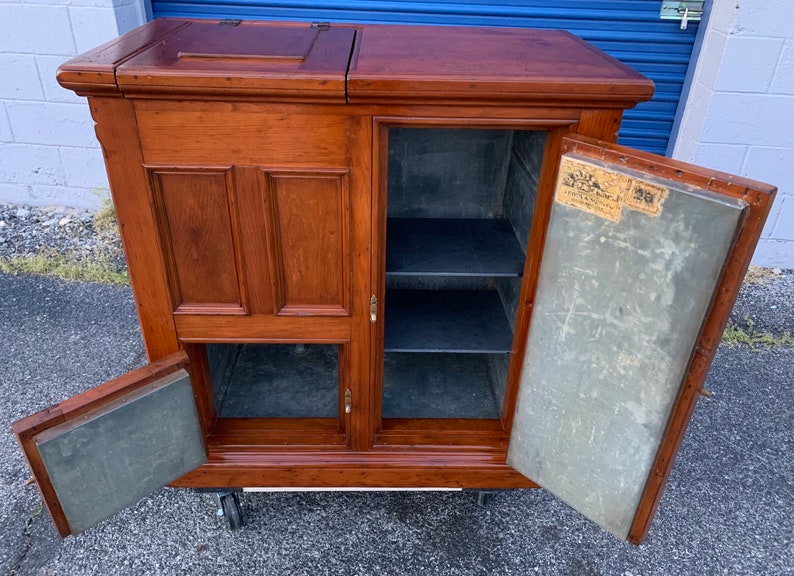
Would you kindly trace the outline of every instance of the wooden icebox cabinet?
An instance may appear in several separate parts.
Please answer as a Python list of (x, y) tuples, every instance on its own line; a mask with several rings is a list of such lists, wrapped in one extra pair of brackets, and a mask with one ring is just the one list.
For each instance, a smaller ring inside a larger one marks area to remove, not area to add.
[(207, 488), (524, 488), (542, 486), (623, 540), (639, 543), (646, 534), (775, 193), (769, 186), (615, 145), (623, 111), (652, 96), (651, 81), (565, 31), (159, 19), (62, 65), (58, 82), (87, 98), (105, 158), (149, 364), (13, 425), (60, 534), (78, 533), (161, 485)]

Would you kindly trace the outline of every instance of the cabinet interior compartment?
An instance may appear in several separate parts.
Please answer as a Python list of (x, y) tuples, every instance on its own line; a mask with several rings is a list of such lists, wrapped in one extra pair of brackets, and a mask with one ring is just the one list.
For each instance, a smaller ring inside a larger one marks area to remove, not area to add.
[(386, 253), (386, 276), (382, 418), (450, 418), (495, 419), (501, 416), (524, 266), (546, 136), (546, 131), (494, 129), (395, 127), (388, 130)]
[(207, 344), (206, 349), (217, 418), (337, 418), (339, 413), (339, 346), (331, 344)]

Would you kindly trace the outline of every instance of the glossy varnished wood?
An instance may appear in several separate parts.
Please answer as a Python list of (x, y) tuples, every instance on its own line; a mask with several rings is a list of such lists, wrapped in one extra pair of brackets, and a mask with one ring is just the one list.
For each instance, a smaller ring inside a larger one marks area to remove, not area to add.
[(245, 285), (248, 297), (248, 309), (252, 315), (266, 315), (275, 313), (277, 304), (276, 299), (277, 287), (273, 273), (273, 255), (268, 244), (269, 238), (267, 225), (270, 216), (266, 204), (266, 188), (265, 175), (261, 168), (256, 166), (235, 166), (233, 170), (239, 222), (240, 252), (239, 257), (242, 263), (242, 275), (245, 279)]
[(173, 483), (174, 486), (209, 487), (239, 486), (280, 487), (385, 487), (402, 488), (425, 487), (480, 488), (537, 488), (535, 484), (504, 464), (504, 451), (472, 448), (456, 450), (441, 446), (407, 452), (403, 450), (372, 450), (365, 452), (355, 452), (331, 450), (286, 450), (217, 446), (209, 446), (209, 462)]
[(158, 217), (161, 241), (166, 258), (175, 312), (184, 314), (217, 313), (241, 314), (246, 312), (247, 296), (242, 269), (242, 251), (240, 247), (239, 221), (234, 183), (231, 168), (216, 169), (180, 169), (150, 168), (153, 201)]
[(102, 146), (114, 205), (147, 355), (150, 360), (156, 360), (180, 350), (172, 317), (173, 301), (167, 278), (165, 259), (159, 239), (159, 227), (150, 204), (150, 184), (144, 165), (132, 100), (117, 98), (91, 97), (89, 103), (97, 136)]
[(371, 118), (367, 116), (352, 116), (349, 121), (351, 154), (349, 180), (351, 200), (351, 246), (350, 250), (351, 266), (351, 295), (352, 299), (350, 325), (349, 383), (352, 395), (352, 410), (346, 416), (349, 427), (350, 447), (356, 451), (363, 451), (372, 446), (378, 415), (375, 408), (375, 395), (370, 360), (370, 351), (372, 347), (370, 313), (372, 254), (372, 178), (374, 157), (372, 153), (373, 129)]
[(286, 97), (292, 100), (333, 101), (343, 102), (345, 98), (345, 75), (355, 33), (355, 29), (343, 27), (315, 27), (308, 23), (276, 23), (247, 21), (234, 25), (216, 21), (190, 21), (159, 42), (140, 52), (120, 65), (116, 72), (116, 80), (120, 88), (127, 93), (186, 95), (217, 90), (229, 94), (266, 93), (272, 98)]
[(558, 105), (601, 107), (612, 101), (616, 107), (630, 106), (651, 97), (653, 84), (635, 71), (565, 31), (483, 28), (379, 26), (371, 25), (360, 30), (348, 77), (348, 98), (351, 103), (407, 101), (417, 103), (432, 101), (458, 103), (486, 100), (495, 104), (522, 102), (554, 102)]
[(351, 336), (351, 320), (346, 317), (321, 316), (317, 317), (255, 315), (238, 316), (206, 314), (208, 315), (179, 315), (174, 318), (177, 335), (182, 342), (252, 342), (256, 343), (275, 342), (333, 343), (350, 340)]
[(116, 80), (116, 69), (119, 65), (175, 31), (187, 25), (187, 21), (179, 20), (157, 19), (118, 38), (110, 41), (67, 62), (59, 67), (57, 78), (61, 85), (82, 95), (95, 95), (103, 93), (119, 96)]
[(349, 315), (350, 300), (350, 194), (347, 170), (329, 171), (268, 171), (265, 175), (267, 190), (266, 202), (269, 213), (270, 246), (272, 273), (276, 281), (276, 310), (279, 315)]
[[(274, 168), (345, 168), (348, 164), (348, 122), (345, 109), (334, 108), (335, 114), (318, 115), (309, 113), (309, 106), (289, 107), (267, 107), (218, 102), (148, 101), (135, 101), (135, 111), (140, 133), (140, 144), (146, 161), (153, 164), (187, 166), (216, 165), (260, 166)], [(178, 134), (179, 146), (175, 146), (173, 138)]]

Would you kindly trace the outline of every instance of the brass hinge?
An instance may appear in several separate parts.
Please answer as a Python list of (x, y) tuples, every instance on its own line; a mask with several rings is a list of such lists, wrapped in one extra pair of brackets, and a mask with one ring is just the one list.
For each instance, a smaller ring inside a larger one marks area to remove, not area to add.
[(378, 301), (376, 296), (372, 294), (370, 301), (370, 322), (374, 324), (377, 320), (378, 306)]
[(700, 21), (703, 15), (705, 0), (699, 0), (695, 1), (689, 0), (663, 0), (661, 6), (660, 15), (660, 19), (665, 20), (681, 20), (680, 28), (685, 31), (689, 21)]
[(350, 414), (352, 410), (352, 392), (350, 389), (346, 389), (345, 392), (345, 412), (346, 414)]

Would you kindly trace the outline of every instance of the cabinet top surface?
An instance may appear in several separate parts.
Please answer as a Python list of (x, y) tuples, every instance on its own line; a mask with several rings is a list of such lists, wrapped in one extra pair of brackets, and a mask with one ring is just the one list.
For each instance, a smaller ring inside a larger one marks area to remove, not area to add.
[(653, 83), (637, 72), (572, 34), (561, 30), (496, 28), (403, 26), (373, 25), (359, 30), (360, 49), (355, 53), (348, 74), (348, 94), (351, 102), (373, 98), (403, 98), (409, 95), (451, 99), (463, 99), (479, 94), (497, 100), (517, 100), (549, 97), (611, 100), (623, 99), (636, 101), (649, 99), (653, 91)]
[(64, 86), (84, 94), (104, 93), (129, 96), (202, 94), (302, 101), (317, 100), (357, 103), (398, 102), (518, 102), (546, 100), (582, 104), (600, 102), (626, 108), (652, 96), (652, 81), (573, 35), (563, 31), (523, 29), (378, 25), (319, 25), (279, 22), (158, 19), (72, 60), (60, 67), (57, 80)]

